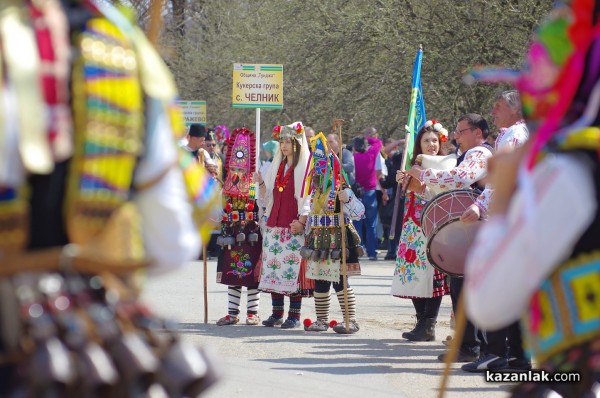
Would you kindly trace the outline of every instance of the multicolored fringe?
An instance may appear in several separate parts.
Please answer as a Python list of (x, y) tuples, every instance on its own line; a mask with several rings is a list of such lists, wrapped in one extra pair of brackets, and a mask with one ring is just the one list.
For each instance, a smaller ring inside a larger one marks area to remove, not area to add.
[(71, 243), (86, 243), (101, 231), (113, 212), (129, 200), (135, 166), (143, 148), (143, 99), (136, 56), (130, 41), (115, 25), (103, 18), (93, 18), (88, 21), (85, 31), (80, 36), (77, 43), (81, 56), (74, 64), (72, 98), (76, 135), (75, 150), (70, 171), (66, 205), (67, 215), (67, 229)]

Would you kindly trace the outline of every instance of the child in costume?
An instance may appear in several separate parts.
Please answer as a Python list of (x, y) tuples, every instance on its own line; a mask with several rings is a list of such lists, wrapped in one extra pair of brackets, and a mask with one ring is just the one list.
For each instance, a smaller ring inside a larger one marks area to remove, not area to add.
[[(283, 329), (300, 327), (300, 316), (302, 297), (312, 295), (312, 281), (305, 278), (305, 265), (298, 251), (304, 244), (304, 231), (310, 207), (310, 198), (303, 195), (302, 189), (305, 171), (309, 160), (309, 152), (302, 123), (297, 122), (286, 126), (276, 126), (273, 131), (273, 137), (281, 142), (264, 182), (259, 173), (254, 174), (260, 188), (260, 196), (265, 198), (265, 210), (263, 232), (263, 243), (261, 275), (259, 289), (271, 293), (273, 309), (272, 315), (261, 324), (270, 327), (280, 324)], [(287, 294), (290, 298), (290, 308), (287, 319), (283, 322), (284, 306), (284, 298)]]
[[(312, 159), (310, 176), (312, 177), (305, 186), (312, 192), (311, 211), (309, 218), (310, 232), (306, 239), (306, 245), (300, 252), (308, 262), (306, 277), (315, 280), (314, 296), (317, 319), (314, 323), (307, 319), (304, 323), (305, 331), (326, 331), (329, 327), (328, 321), (330, 305), (330, 289), (333, 285), (345, 319), (345, 300), (342, 267), (342, 247), (347, 250), (346, 262), (347, 268), (347, 276), (360, 275), (360, 266), (358, 258), (365, 251), (360, 245), (360, 238), (351, 221), (362, 219), (365, 209), (361, 201), (357, 199), (348, 184), (345, 175), (340, 179), (340, 165), (339, 158), (328, 150), (326, 137), (320, 133), (310, 141)], [(332, 325), (335, 333), (356, 333), (360, 328), (355, 318), (356, 310), (354, 290), (347, 283), (347, 299), (349, 328), (346, 332), (345, 323)], [(343, 206), (346, 245), (342, 246), (342, 229), (340, 225), (340, 210)]]
[(227, 144), (229, 149), (226, 156), (225, 165), (227, 177), (223, 187), (223, 192), (225, 203), (221, 226), (221, 235), (216, 242), (223, 247), (217, 263), (217, 282), (228, 285), (228, 314), (217, 321), (218, 326), (238, 324), (239, 320), (241, 291), (244, 285), (247, 289), (247, 312), (246, 325), (258, 325), (260, 319), (258, 315), (259, 301), (258, 279), (256, 278), (257, 264), (260, 257), (262, 241), (258, 219), (258, 207), (256, 203), (256, 187), (252, 180), (252, 172), (255, 168), (256, 157), (255, 134), (246, 128), (234, 130)]

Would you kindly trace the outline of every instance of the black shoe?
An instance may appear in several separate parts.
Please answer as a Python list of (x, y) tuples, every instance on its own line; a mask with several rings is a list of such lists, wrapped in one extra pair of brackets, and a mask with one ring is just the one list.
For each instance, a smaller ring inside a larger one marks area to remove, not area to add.
[(488, 354), (482, 356), (478, 359), (470, 363), (465, 364), (460, 368), (464, 371), (476, 373), (481, 373), (487, 371), (498, 371), (503, 370), (508, 368), (508, 362), (506, 358), (503, 358), (493, 354)]
[(402, 336), (408, 340), (417, 342), (430, 341), (435, 341), (435, 327), (436, 323), (435, 319), (429, 318), (423, 318), (418, 321), (416, 326), (414, 330), (410, 332), (404, 333)]
[(508, 369), (514, 371), (527, 371), (532, 369), (532, 365), (531, 362), (526, 359), (513, 357), (508, 360)]
[(390, 256), (386, 255), (384, 258), (384, 260), (396, 260), (396, 256)]
[(262, 321), (262, 325), (269, 327), (272, 327), (276, 325), (280, 325), (283, 323), (283, 319), (281, 318), (277, 318), (272, 315), (266, 320)]
[(292, 318), (287, 318), (286, 321), (281, 324), (281, 329), (290, 329), (297, 328), (300, 326), (300, 322), (298, 319)]
[[(465, 353), (461, 351), (460, 350), (454, 362), (457, 363), (467, 363), (472, 362), (478, 359), (479, 355), (469, 354)], [(445, 353), (438, 356), (438, 360), (442, 362), (445, 362), (446, 357), (447, 353)]]

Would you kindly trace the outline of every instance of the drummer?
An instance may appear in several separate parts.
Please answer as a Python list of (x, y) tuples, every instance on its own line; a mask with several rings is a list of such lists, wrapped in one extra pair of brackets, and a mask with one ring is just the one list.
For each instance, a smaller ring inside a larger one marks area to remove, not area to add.
[[(461, 154), (457, 160), (457, 166), (449, 170), (438, 170), (415, 165), (406, 173), (414, 178), (425, 183), (428, 187), (449, 190), (477, 188), (483, 191), (484, 185), (480, 182), (487, 175), (487, 160), (492, 157), (493, 148), (486, 142), (489, 134), (489, 127), (487, 121), (479, 114), (469, 113), (460, 117), (455, 131), (455, 135)], [(481, 340), (485, 337), (471, 322), (467, 322), (466, 328), (456, 362), (471, 362), (479, 359)], [(463, 277), (450, 277), (450, 292), (454, 313), (457, 309), (458, 298), (462, 289)], [(445, 361), (445, 353), (437, 357), (441, 361)]]
[[(510, 325), (496, 331), (486, 333), (487, 347), (487, 355), (474, 362), (463, 365), (462, 369), (471, 372), (483, 372), (487, 370), (495, 370), (507, 368), (520, 371), (531, 369), (531, 362), (524, 353), (519, 322), (515, 321)], [(529, 137), (528, 129), (523, 119), (519, 92), (515, 90), (507, 90), (497, 95), (491, 112), (494, 119), (494, 124), (500, 131), (495, 146), (496, 153), (508, 153), (523, 145)], [(486, 215), (493, 192), (491, 184), (486, 184), (486, 188), (471, 207), (462, 215), (461, 221), (468, 223), (476, 222), (482, 216)]]

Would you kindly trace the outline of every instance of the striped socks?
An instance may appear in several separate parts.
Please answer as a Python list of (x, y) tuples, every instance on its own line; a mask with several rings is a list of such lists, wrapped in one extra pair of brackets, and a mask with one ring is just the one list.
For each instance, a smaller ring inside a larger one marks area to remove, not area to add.
[(247, 313), (249, 314), (258, 315), (260, 296), (260, 291), (257, 289), (253, 289), (247, 288)]
[[(347, 290), (348, 304), (348, 310), (349, 320), (355, 320), (356, 312), (356, 301), (354, 292), (352, 288), (348, 286)], [(344, 294), (343, 290), (336, 292), (341, 309), (343, 315), (345, 320), (345, 311)]]
[(237, 317), (239, 314), (240, 301), (241, 293), (241, 286), (228, 286), (228, 314)]
[(325, 293), (315, 292), (314, 291), (315, 309), (317, 317), (317, 320), (321, 320), (325, 322), (329, 321), (328, 320), (330, 307), (330, 296), (329, 292)]

